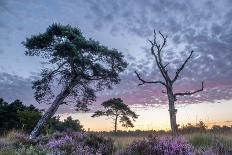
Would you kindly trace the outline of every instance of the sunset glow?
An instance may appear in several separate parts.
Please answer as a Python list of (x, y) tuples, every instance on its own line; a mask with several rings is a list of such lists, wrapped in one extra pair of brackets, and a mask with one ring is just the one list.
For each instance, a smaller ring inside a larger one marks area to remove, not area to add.
[[(79, 120), (86, 130), (90, 129), (94, 131), (112, 130), (112, 124), (106, 117), (94, 118), (90, 118), (93, 112), (102, 108), (99, 104), (111, 98), (120, 98), (141, 116), (135, 121), (135, 127), (126, 130), (134, 130), (138, 129), (143, 130), (160, 129), (167, 130), (170, 128), (167, 96), (164, 92), (166, 91), (164, 85), (154, 84), (146, 84), (138, 86), (140, 82), (134, 72), (136, 71), (145, 79), (149, 81), (164, 80), (150, 51), (151, 45), (147, 39), (153, 39), (153, 33), (154, 29), (168, 36), (167, 41), (162, 54), (164, 64), (168, 64), (167, 69), (172, 79), (175, 75), (177, 70), (188, 56), (191, 51), (194, 50), (192, 57), (186, 65), (178, 79), (173, 86), (175, 93), (193, 91), (201, 88), (201, 82), (204, 81), (204, 91), (195, 94), (190, 96), (178, 96), (176, 101), (177, 111), (177, 120), (178, 124), (195, 123), (201, 120), (205, 122), (209, 127), (214, 124), (225, 125), (231, 125), (232, 117), (232, 24), (232, 4), (230, 0), (216, 1), (205, 0), (197, 1), (193, 0), (187, 1), (171, 1), (165, 2), (161, 0), (156, 2), (149, 0), (145, 2), (139, 0), (117, 1), (88, 1), (84, 0), (70, 1), (54, 0), (48, 1), (44, 0), (40, 1), (23, 1), (10, 0), (0, 2), (0, 96), (9, 102), (19, 99), (26, 105), (32, 104), (41, 109), (46, 109), (50, 106), (45, 103), (38, 104), (34, 98), (34, 90), (32, 90), (32, 82), (41, 78), (40, 71), (46, 67), (52, 67), (46, 64), (42, 58), (25, 56), (25, 48), (22, 44), (28, 37), (45, 32), (47, 27), (54, 23), (59, 23), (63, 25), (70, 25), (73, 27), (78, 27), (86, 38), (92, 38), (110, 49), (115, 48), (124, 55), (128, 65), (124, 72), (119, 73), (121, 80), (119, 84), (112, 85), (112, 89), (105, 89), (96, 93), (97, 99), (89, 106), (91, 111), (84, 113), (74, 111), (75, 100), (69, 100), (71, 104), (60, 106), (56, 114), (62, 116), (63, 119), (70, 115)], [(59, 93), (61, 86), (54, 85), (55, 91), (55, 96)], [(157, 35), (157, 41), (162, 43), (162, 37)]]

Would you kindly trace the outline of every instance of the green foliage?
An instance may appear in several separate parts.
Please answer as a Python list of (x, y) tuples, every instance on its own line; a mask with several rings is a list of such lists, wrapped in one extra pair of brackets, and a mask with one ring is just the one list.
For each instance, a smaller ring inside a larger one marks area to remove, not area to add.
[(110, 49), (91, 39), (86, 39), (78, 28), (69, 25), (65, 26), (58, 24), (53, 24), (47, 28), (46, 32), (38, 35), (32, 36), (22, 43), (27, 48), (25, 54), (29, 56), (39, 56), (45, 59), (49, 65), (49, 68), (45, 68), (41, 73), (41, 79), (33, 83), (33, 88), (35, 91), (35, 99), (39, 102), (45, 102), (50, 103), (53, 98), (55, 97), (53, 93), (52, 86), (55, 83), (60, 86), (70, 88), (65, 93), (64, 98), (70, 97), (76, 101), (76, 110), (88, 110), (87, 105), (96, 100), (95, 92), (102, 90), (105, 88), (111, 88), (112, 84), (117, 84), (120, 80), (119, 73), (123, 71), (127, 67), (127, 63), (124, 60), (124, 56), (115, 49)]
[(3, 132), (8, 131), (14, 129), (22, 129), (26, 131), (30, 130), (32, 129), (34, 124), (37, 122), (41, 115), (41, 112), (36, 108), (32, 105), (28, 106), (24, 105), (23, 104), (20, 100), (16, 100), (11, 103), (10, 104), (6, 102), (1, 98), (0, 99), (0, 133), (5, 133)]
[(105, 116), (113, 118), (114, 122), (115, 130), (116, 133), (117, 123), (117, 122), (119, 118), (119, 122), (123, 125), (122, 126), (127, 128), (130, 127), (134, 127), (134, 126), (131, 120), (136, 121), (134, 120), (138, 118), (138, 115), (130, 109), (128, 105), (124, 104), (122, 99), (118, 98), (112, 98), (114, 99), (110, 99), (102, 103), (103, 108), (104, 106), (105, 111), (97, 111), (91, 116), (94, 117)]
[(49, 120), (48, 124), (48, 128), (50, 133), (54, 133), (56, 131), (62, 132), (65, 131), (82, 131), (84, 130), (82, 125), (81, 125), (79, 120), (73, 120), (71, 116), (67, 117), (67, 119), (64, 119), (63, 123), (58, 116), (56, 117), (54, 117)]
[[(42, 114), (41, 111), (32, 105), (28, 106), (24, 105), (21, 101), (17, 100), (9, 104), (6, 102), (1, 98), (0, 99), (0, 133), (3, 134), (4, 132), (8, 132), (13, 129), (19, 129), (27, 133), (29, 133), (34, 127), (38, 121), (41, 117)], [(63, 121), (60, 121), (59, 117), (54, 117), (50, 119), (48, 124), (47, 124), (43, 130), (44, 132), (48, 133), (52, 133), (56, 131), (62, 132), (65, 131), (69, 130), (76, 131), (83, 131), (83, 127), (80, 123), (79, 120), (73, 120), (72, 117), (69, 117)], [(9, 132), (13, 134), (15, 133), (13, 132)]]
[(38, 121), (41, 117), (41, 113), (37, 111), (29, 110), (24, 110), (22, 111), (17, 111), (19, 119), (22, 125), (22, 130), (28, 132), (30, 132), (34, 127)]

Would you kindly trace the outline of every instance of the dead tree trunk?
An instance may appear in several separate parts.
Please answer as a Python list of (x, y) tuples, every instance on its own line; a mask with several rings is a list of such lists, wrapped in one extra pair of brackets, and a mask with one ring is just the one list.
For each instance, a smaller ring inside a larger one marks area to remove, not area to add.
[(63, 102), (65, 98), (69, 95), (70, 91), (70, 88), (67, 86), (63, 91), (62, 90), (58, 96), (57, 94), (57, 96), (50, 107), (49, 108), (41, 118), (38, 122), (35, 127), (30, 134), (30, 139), (33, 139), (37, 137), (39, 133), (42, 129), (45, 124), (46, 123), (47, 123), (50, 118), (54, 115), (58, 108)]
[(170, 122), (171, 127), (172, 131), (172, 135), (177, 136), (177, 128), (176, 117), (177, 109), (175, 109), (175, 103), (174, 105), (175, 101), (174, 96), (172, 88), (167, 88), (167, 93), (169, 106)]
[(191, 57), (193, 53), (193, 50), (188, 57), (181, 66), (181, 67), (177, 69), (176, 73), (173, 79), (170, 76), (167, 69), (166, 69), (169, 63), (168, 63), (165, 65), (164, 65), (162, 60), (161, 53), (163, 49), (166, 44), (167, 38), (167, 36), (164, 36), (160, 31), (159, 33), (163, 40), (162, 44), (158, 44), (156, 40), (156, 33), (154, 29), (154, 37), (153, 41), (149, 40), (149, 41), (151, 44), (151, 54), (154, 56), (156, 64), (164, 80), (165, 81), (147, 81), (141, 78), (139, 72), (138, 74), (135, 70), (135, 75), (136, 73), (137, 77), (142, 83), (138, 84), (141, 85), (142, 85), (146, 83), (153, 84), (162, 84), (166, 89), (166, 93), (168, 97), (169, 109), (170, 119), (170, 123), (173, 137), (177, 135), (177, 128), (176, 117), (177, 109), (175, 109), (175, 101), (177, 100), (176, 97), (178, 96), (191, 95), (201, 91), (203, 91), (204, 87), (203, 82), (202, 83), (201, 89), (191, 92), (187, 91), (183, 93), (174, 93), (173, 90), (173, 86), (174, 82), (178, 79), (180, 73), (184, 68), (186, 64), (189, 60)]

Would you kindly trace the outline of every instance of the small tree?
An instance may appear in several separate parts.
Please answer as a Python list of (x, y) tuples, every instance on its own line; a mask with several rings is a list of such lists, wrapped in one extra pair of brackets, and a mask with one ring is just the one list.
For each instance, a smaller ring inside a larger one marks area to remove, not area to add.
[(83, 126), (81, 125), (79, 120), (73, 120), (71, 116), (70, 116), (66, 118), (63, 123), (64, 128), (67, 130), (67, 129), (75, 131), (79, 131), (83, 130)]
[(27, 109), (28, 110), (18, 111), (17, 112), (18, 116), (21, 124), (22, 124), (22, 130), (28, 132), (29, 132), (33, 129), (37, 122), (41, 117), (41, 112), (37, 110), (33, 110)]
[(138, 115), (129, 108), (128, 105), (124, 104), (122, 99), (118, 98), (114, 98), (106, 101), (101, 104), (104, 107), (105, 111), (97, 111), (91, 116), (93, 117), (106, 116), (112, 118), (114, 123), (114, 131), (116, 134), (117, 130), (117, 128), (118, 120), (121, 124), (122, 122), (122, 126), (128, 128), (128, 127), (132, 127), (133, 128), (134, 126), (131, 120), (136, 121), (134, 120), (138, 118)]
[(57, 131), (62, 132), (70, 130), (73, 131), (83, 131), (84, 129), (83, 130), (83, 125), (81, 125), (79, 120), (75, 120), (70, 116), (65, 119), (63, 120), (65, 121), (60, 121), (60, 117), (59, 116), (55, 116), (51, 118), (50, 119), (47, 124), (46, 126), (47, 128), (47, 132), (51, 134), (52, 133)]
[(166, 93), (168, 97), (169, 105), (170, 122), (172, 131), (172, 133), (175, 137), (177, 134), (177, 129), (178, 127), (176, 121), (176, 117), (177, 109), (175, 109), (175, 103), (177, 100), (177, 96), (181, 96), (190, 95), (194, 94), (198, 92), (203, 91), (204, 87), (203, 83), (202, 81), (201, 88), (195, 91), (189, 92), (191, 91), (188, 91), (180, 93), (174, 93), (173, 89), (173, 85), (176, 81), (178, 78), (180, 73), (184, 68), (187, 63), (192, 56), (193, 52), (192, 50), (190, 54), (184, 62), (176, 71), (175, 77), (171, 78), (168, 72), (167, 67), (169, 63), (165, 64), (163, 62), (163, 58), (162, 60), (161, 54), (163, 51), (164, 46), (166, 45), (167, 37), (168, 36), (164, 36), (159, 30), (159, 33), (163, 40), (162, 44), (157, 43), (156, 38), (156, 33), (154, 29), (154, 36), (153, 40), (149, 40), (149, 41), (151, 45), (151, 53), (154, 58), (160, 72), (163, 77), (164, 81), (148, 81), (141, 78), (140, 74), (135, 71), (135, 73), (137, 76), (137, 78), (142, 82), (138, 85), (142, 85), (147, 83), (152, 84), (159, 84), (163, 85), (166, 89)]
[(40, 103), (50, 103), (51, 105), (39, 121), (30, 135), (31, 139), (36, 137), (44, 125), (54, 114), (61, 104), (66, 104), (69, 102), (76, 102), (76, 110), (88, 110), (87, 105), (96, 100), (95, 92), (107, 88), (111, 88), (112, 85), (119, 83), (120, 79), (119, 74), (121, 72), (126, 68), (127, 64), (124, 60), (124, 56), (115, 49), (109, 49), (98, 42), (91, 39), (86, 39), (78, 28), (74, 28), (70, 26), (64, 26), (57, 24), (53, 24), (47, 28), (46, 32), (26, 39), (23, 43), (27, 50), (26, 50), (25, 54), (31, 56), (39, 56), (45, 59), (45, 61), (49, 66), (48, 68), (44, 68), (41, 73), (41, 79), (34, 82), (32, 87), (35, 91), (35, 99)]

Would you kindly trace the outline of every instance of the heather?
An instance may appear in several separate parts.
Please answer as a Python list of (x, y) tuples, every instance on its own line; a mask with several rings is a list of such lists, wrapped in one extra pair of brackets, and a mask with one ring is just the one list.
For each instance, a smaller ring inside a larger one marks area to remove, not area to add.
[(112, 154), (114, 150), (113, 141), (111, 138), (107, 138), (103, 136), (100, 134), (95, 134), (80, 132), (55, 133), (49, 136), (41, 136), (36, 139), (31, 140), (28, 135), (21, 133), (17, 132), (19, 133), (14, 133), (14, 137), (11, 137), (11, 140), (9, 142), (5, 139), (4, 141), (0, 141), (0, 148), (1, 150), (0, 155), (4, 152), (8, 152), (13, 151), (15, 153), (9, 153), (12, 154), (39, 154), (60, 155), (108, 155)]
[(151, 155), (192, 155), (193, 153), (193, 147), (186, 141), (183, 138), (179, 137), (175, 138), (166, 136), (164, 137), (154, 137), (139, 141), (134, 142), (127, 147), (121, 154), (122, 155), (146, 155), (144, 154)]
[[(12, 131), (0, 139), (0, 154), (13, 155), (32, 155), (36, 154), (41, 155), (230, 155), (232, 150), (232, 138), (230, 132), (222, 134), (223, 133), (195, 133), (183, 134), (175, 138), (171, 136), (167, 133), (158, 133), (148, 134), (134, 136), (135, 132), (128, 132), (121, 135), (117, 135), (110, 133), (101, 133), (79, 132), (57, 132), (47, 136), (41, 135), (37, 138), (33, 140), (30, 140), (28, 135), (17, 131)], [(205, 141), (208, 141), (207, 146)]]

